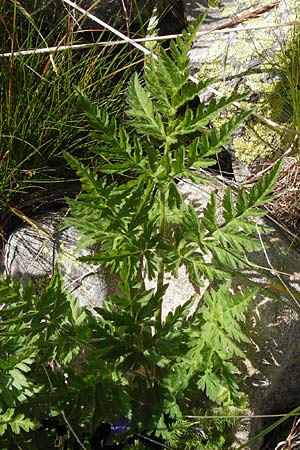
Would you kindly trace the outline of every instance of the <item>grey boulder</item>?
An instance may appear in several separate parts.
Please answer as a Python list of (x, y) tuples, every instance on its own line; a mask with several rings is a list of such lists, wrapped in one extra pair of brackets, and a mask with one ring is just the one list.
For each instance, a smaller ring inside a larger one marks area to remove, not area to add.
[(78, 261), (78, 257), (94, 254), (91, 248), (77, 251), (78, 236), (76, 228), (71, 227), (60, 231), (59, 227), (64, 219), (65, 211), (61, 210), (48, 213), (35, 218), (36, 228), (26, 224), (16, 229), (10, 236), (5, 246), (4, 253), (4, 275), (10, 277), (15, 281), (19, 281), (24, 284), (32, 281), (38, 289), (47, 285), (56, 265), (60, 269), (63, 279), (65, 288), (77, 298), (81, 306), (87, 306), (91, 308), (101, 305), (102, 301), (111, 293), (117, 293), (117, 283), (113, 276), (108, 277), (106, 271), (98, 266)]

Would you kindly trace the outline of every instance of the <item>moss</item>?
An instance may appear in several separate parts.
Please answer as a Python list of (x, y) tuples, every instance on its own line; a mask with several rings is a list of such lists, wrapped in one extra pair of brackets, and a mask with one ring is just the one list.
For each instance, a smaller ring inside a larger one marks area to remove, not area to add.
[(208, 0), (208, 7), (211, 8), (216, 8), (220, 7), (220, 0)]
[[(282, 95), (284, 91), (278, 77), (274, 73), (271, 78), (273, 84), (262, 75), (265, 70), (266, 77), (271, 68), (264, 69), (259, 73), (249, 73), (241, 82), (237, 90), (239, 93), (248, 92), (252, 95), (240, 104), (247, 108), (253, 108), (258, 113), (276, 122), (291, 125), (291, 120), (288, 120), (292, 114), (291, 107), (288, 102), (288, 96)], [(251, 119), (243, 128), (243, 132), (239, 136), (233, 137), (232, 141), (231, 148), (239, 159), (250, 164), (256, 159), (264, 159), (272, 156), (273, 153), (281, 148), (285, 148), (288, 142), (288, 137), (280, 134), (275, 130), (268, 127), (255, 119)], [(230, 108), (226, 115), (219, 116), (214, 122), (215, 126), (219, 127), (231, 116), (238, 113), (235, 108)], [(203, 70), (208, 70), (210, 75), (216, 75), (218, 70), (217, 65), (213, 66), (212, 64), (207, 66), (205, 64)], [(223, 83), (221, 81), (213, 86), (222, 91)]]

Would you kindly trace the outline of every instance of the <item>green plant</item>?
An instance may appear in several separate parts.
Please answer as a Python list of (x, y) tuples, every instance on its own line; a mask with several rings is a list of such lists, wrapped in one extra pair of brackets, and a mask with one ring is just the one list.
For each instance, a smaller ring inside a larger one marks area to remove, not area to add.
[[(70, 396), (65, 377), (67, 372), (63, 370), (63, 365), (67, 366), (72, 358), (72, 354), (78, 353), (79, 346), (71, 339), (66, 340), (66, 332), (71, 337), (84, 318), (84, 314), (79, 311), (74, 300), (70, 300), (64, 291), (60, 275), (57, 271), (46, 289), (38, 295), (34, 291), (33, 287), (29, 285), (23, 288), (18, 284), (13, 285), (10, 280), (1, 280), (0, 294), (2, 304), (0, 330), (0, 346), (1, 350), (0, 371), (0, 430), (1, 448), (17, 448), (20, 443), (24, 449), (43, 448), (51, 448), (56, 437), (55, 432), (44, 427), (43, 432), (39, 433), (40, 445), (36, 444), (29, 431), (40, 429), (42, 422), (50, 418), (54, 419), (58, 414), (62, 420), (62, 415), (68, 414), (68, 404)], [(51, 442), (51, 431), (53, 436)]]
[(208, 2), (207, 3), (209, 8), (216, 8), (220, 7), (220, 1), (218, 0), (208, 0)]
[[(220, 214), (217, 210), (216, 197), (213, 193), (200, 218), (191, 204), (185, 204), (177, 185), (177, 179), (186, 178), (201, 185), (208, 182), (203, 170), (215, 163), (215, 157), (229, 139), (231, 132), (247, 117), (246, 113), (229, 121), (218, 130), (209, 126), (211, 121), (218, 113), (242, 97), (235, 95), (205, 105), (200, 102), (195, 112), (188, 104), (211, 83), (208, 79), (196, 85), (189, 81), (189, 49), (201, 19), (170, 46), (170, 56), (161, 48), (157, 59), (149, 57), (146, 63), (143, 85), (135, 74), (128, 86), (128, 123), (120, 124), (104, 110), (100, 109), (79, 91), (79, 98), (93, 126), (94, 153), (97, 157), (97, 170), (79, 161), (68, 152), (64, 156), (82, 180), (82, 192), (76, 201), (68, 200), (73, 216), (67, 219), (65, 226), (75, 225), (80, 233), (79, 246), (96, 245), (99, 250), (95, 256), (82, 259), (108, 267), (119, 275), (121, 294), (109, 297), (95, 312), (81, 310), (64, 292), (60, 275), (56, 272), (49, 285), (38, 296), (31, 285), (23, 289), (7, 280), (1, 282), (2, 319), (0, 323), (1, 373), (2, 449), (12, 444), (26, 450), (53, 448), (54, 443), (71, 450), (77, 448), (92, 449), (92, 441), (103, 422), (113, 423), (122, 417), (128, 425), (121, 436), (111, 435), (107, 442), (122, 440), (145, 432), (168, 440), (174, 421), (180, 421), (202, 390), (211, 401), (224, 405), (238, 401), (238, 388), (235, 376), (236, 368), (232, 360), (243, 355), (240, 345), (248, 340), (239, 327), (245, 308), (257, 289), (233, 292), (230, 285), (230, 278), (248, 264), (243, 253), (258, 248), (257, 227), (264, 232), (264, 227), (254, 222), (252, 217), (265, 215), (260, 205), (268, 201), (280, 166), (280, 162), (248, 192), (240, 188), (235, 199), (230, 189), (225, 191)], [(181, 264), (185, 265), (193, 284), (201, 288), (205, 279), (211, 283), (198, 307), (191, 313), (195, 298), (190, 298), (163, 318), (162, 305), (166, 289), (165, 274), (169, 273), (176, 277)], [(144, 277), (157, 281), (155, 289), (144, 289)], [(137, 442), (137, 448), (147, 445)]]
[(183, 418), (178, 419), (172, 426), (167, 441), (168, 446), (173, 449), (190, 450), (198, 449), (203, 450), (207, 448), (210, 450), (227, 450), (230, 444), (230, 432), (237, 424), (238, 419), (234, 417), (242, 412), (245, 413), (244, 408), (222, 407), (208, 407), (197, 412), (201, 418), (197, 420), (189, 415), (189, 419)]
[[(103, 396), (103, 403), (99, 407), (112, 420), (115, 415), (131, 417), (131, 430), (148, 430), (166, 438), (168, 434), (168, 420), (181, 417), (181, 410), (188, 406), (187, 391), (203, 390), (210, 399), (218, 403), (229, 403), (237, 397), (237, 386), (233, 375), (236, 370), (231, 358), (243, 355), (237, 344), (248, 341), (239, 325), (248, 302), (257, 290), (231, 293), (229, 278), (247, 264), (242, 253), (258, 248), (260, 244), (255, 236), (258, 224), (248, 219), (265, 214), (258, 207), (268, 200), (280, 167), (280, 163), (247, 194), (242, 188), (238, 191), (236, 202), (230, 189), (224, 193), (222, 218), (217, 218), (216, 198), (213, 193), (201, 220), (191, 204), (186, 206), (176, 184), (177, 179), (186, 178), (199, 184), (207, 183), (207, 178), (197, 169), (204, 169), (216, 163), (214, 157), (229, 139), (231, 133), (246, 117), (247, 113), (232, 119), (218, 130), (209, 128), (209, 123), (218, 113), (242, 96), (233, 95), (205, 105), (200, 102), (195, 112), (187, 103), (208, 86), (210, 80), (201, 81), (196, 85), (189, 81), (189, 62), (187, 54), (199, 23), (170, 46), (171, 57), (161, 48), (157, 59), (150, 56), (146, 63), (143, 85), (134, 74), (128, 89), (128, 127), (123, 126), (79, 92), (79, 96), (94, 129), (94, 136), (100, 143), (92, 150), (103, 160), (99, 167), (100, 176), (67, 153), (66, 158), (82, 180), (83, 192), (76, 201), (68, 201), (74, 217), (67, 219), (66, 224), (76, 226), (81, 234), (79, 246), (98, 244), (99, 254), (82, 260), (109, 267), (119, 275), (122, 295), (112, 297), (97, 310), (101, 318), (95, 318), (94, 351), (108, 363), (115, 378), (115, 395)], [(203, 303), (194, 314), (189, 315), (194, 299), (189, 299), (164, 319), (162, 315), (162, 304), (166, 286), (164, 280), (165, 272), (176, 277), (181, 264), (186, 266), (189, 275), (196, 286), (203, 286), (203, 277), (217, 284), (204, 293)], [(142, 275), (156, 281), (156, 289), (148, 290), (143, 288)], [(105, 175), (118, 176), (118, 181), (109, 184)], [(208, 264), (206, 258), (212, 255), (212, 262)], [(101, 331), (96, 324), (102, 323)], [(106, 391), (101, 383), (101, 392)]]
[(290, 124), (296, 131), (300, 131), (300, 66), (299, 62), (300, 52), (300, 35), (299, 31), (296, 27), (292, 32), (290, 42), (282, 50), (277, 62), (274, 66), (275, 71), (279, 78), (278, 82), (274, 88), (274, 98), (276, 94), (282, 98), (282, 115), (281, 120)]

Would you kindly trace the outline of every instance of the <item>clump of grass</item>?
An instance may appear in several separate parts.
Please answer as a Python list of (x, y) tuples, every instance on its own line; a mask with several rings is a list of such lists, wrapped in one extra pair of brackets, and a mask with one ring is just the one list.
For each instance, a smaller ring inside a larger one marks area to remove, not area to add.
[[(271, 107), (274, 119), (289, 126), (296, 131), (300, 132), (300, 30), (296, 26), (291, 33), (291, 37), (287, 44), (281, 46), (281, 51), (276, 59), (271, 64), (277, 81), (274, 85), (273, 89), (266, 95), (266, 100)], [(291, 144), (296, 138), (292, 135), (287, 135), (285, 144)], [(299, 140), (296, 139), (299, 146)]]
[[(137, 57), (133, 49), (125, 46), (117, 47), (97, 47), (97, 41), (112, 38), (109, 34), (99, 31), (96, 36), (78, 30), (78, 26), (66, 9), (55, 9), (50, 23), (46, 2), (41, 3), (37, 1), (21, 3), (15, 0), (0, 6), (0, 52), (11, 52), (10, 57), (0, 57), (0, 90), (1, 94), (0, 117), (0, 212), (10, 204), (20, 202), (23, 196), (33, 190), (45, 189), (49, 186), (72, 178), (73, 174), (66, 170), (62, 154), (64, 150), (85, 158), (89, 158), (89, 147), (94, 144), (87, 132), (86, 123), (76, 97), (74, 85), (78, 86), (85, 92), (91, 95), (101, 104), (105, 104), (117, 115), (122, 113), (123, 89), (130, 74), (136, 69)], [(78, 51), (68, 50), (46, 54), (15, 55), (12, 53), (27, 49), (33, 49), (77, 43), (94, 39), (95, 45), (89, 49)]]
[(168, 446), (173, 449), (192, 450), (196, 449), (201, 450), (209, 449), (210, 450), (221, 450), (229, 447), (230, 441), (233, 437), (235, 429), (238, 423), (238, 415), (246, 413), (246, 398), (243, 398), (243, 403), (238, 407), (215, 407), (209, 406), (204, 410), (198, 410), (196, 414), (187, 418), (182, 418), (174, 423), (171, 429), (169, 438), (167, 442)]
[[(300, 132), (300, 30), (296, 26), (291, 32), (291, 37), (287, 43), (281, 45), (281, 51), (276, 59), (270, 62), (272, 70), (277, 79), (271, 91), (266, 94), (265, 100), (273, 115), (273, 119), (285, 124), (295, 131)], [(300, 210), (299, 195), (300, 177), (299, 156), (300, 144), (299, 135), (285, 134), (280, 137), (280, 144), (283, 150), (288, 149), (289, 154), (286, 158), (274, 189), (274, 198), (270, 208), (272, 213), (276, 218), (295, 238), (299, 238)]]

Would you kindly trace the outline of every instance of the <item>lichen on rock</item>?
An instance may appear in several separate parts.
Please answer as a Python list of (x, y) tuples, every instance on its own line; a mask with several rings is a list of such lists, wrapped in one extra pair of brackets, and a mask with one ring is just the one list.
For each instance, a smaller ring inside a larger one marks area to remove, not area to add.
[[(216, 81), (213, 87), (226, 95), (236, 92), (243, 92), (248, 94), (244, 105), (269, 119), (293, 126), (283, 115), (286, 108), (286, 96), (284, 91), (280, 92), (277, 85), (280, 81), (280, 73), (274, 69), (276, 61), (283, 49), (290, 45), (293, 34), (292, 28), (284, 27), (268, 28), (269, 25), (286, 21), (293, 21), (297, 16), (297, 3), (293, 0), (279, 1), (277, 6), (239, 24), (236, 32), (231, 24), (232, 31), (207, 34), (199, 37), (195, 42), (190, 54), (191, 68), (198, 78), (215, 77)], [(233, 137), (230, 148), (238, 158), (249, 163), (257, 159), (265, 159), (280, 150), (283, 152), (289, 140), (289, 136), (282, 136), (276, 130), (263, 125), (258, 119), (251, 118)], [(236, 18), (246, 17), (249, 13), (254, 13), (265, 6), (270, 5), (270, 1), (263, 1), (259, 2), (250, 0), (230, 0), (221, 2), (221, 6), (208, 12), (201, 31), (207, 31), (231, 23)], [(217, 125), (221, 123), (222, 118), (217, 120)]]

